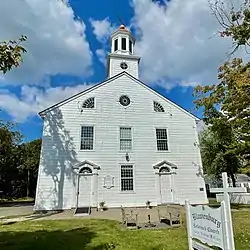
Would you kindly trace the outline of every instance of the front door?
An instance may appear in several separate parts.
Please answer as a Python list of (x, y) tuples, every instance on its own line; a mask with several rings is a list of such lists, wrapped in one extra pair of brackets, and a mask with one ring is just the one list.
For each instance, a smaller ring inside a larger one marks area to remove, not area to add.
[(161, 174), (160, 177), (160, 185), (161, 199), (161, 203), (164, 204), (169, 203), (173, 203), (173, 195), (172, 184), (171, 175), (169, 174)]
[(80, 175), (79, 178), (79, 185), (78, 202), (78, 207), (87, 207), (91, 206), (91, 201), (92, 183), (92, 175)]

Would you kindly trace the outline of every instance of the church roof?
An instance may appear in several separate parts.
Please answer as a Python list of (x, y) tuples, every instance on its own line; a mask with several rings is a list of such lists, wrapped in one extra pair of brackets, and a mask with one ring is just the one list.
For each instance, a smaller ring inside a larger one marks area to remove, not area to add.
[(40, 112), (39, 113), (40, 116), (43, 116), (43, 114), (54, 109), (55, 108), (60, 106), (80, 96), (104, 85), (105, 85), (113, 80), (122, 76), (122, 75), (126, 75), (131, 78), (135, 81), (154, 93), (165, 100), (166, 101), (170, 102), (171, 104), (180, 109), (187, 114), (196, 120), (200, 120), (201, 119), (189, 112), (189, 111), (177, 104), (173, 101), (165, 97), (161, 94), (141, 81), (125, 71), (122, 72), (114, 76), (99, 83), (94, 86), (84, 90), (72, 96), (53, 105), (45, 109)]

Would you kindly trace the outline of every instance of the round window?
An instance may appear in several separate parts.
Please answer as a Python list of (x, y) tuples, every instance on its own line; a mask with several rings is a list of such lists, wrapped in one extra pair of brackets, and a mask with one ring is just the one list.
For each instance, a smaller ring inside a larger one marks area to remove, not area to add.
[(124, 95), (122, 96), (121, 96), (119, 101), (121, 105), (126, 106), (128, 106), (130, 104), (130, 100), (128, 96)]
[(129, 67), (128, 66), (126, 62), (122, 62), (120, 65), (121, 68), (125, 70)]

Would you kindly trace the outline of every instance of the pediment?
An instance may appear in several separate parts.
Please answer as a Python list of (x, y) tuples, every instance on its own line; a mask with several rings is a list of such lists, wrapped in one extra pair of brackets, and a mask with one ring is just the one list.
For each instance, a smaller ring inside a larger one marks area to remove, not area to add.
[(178, 169), (177, 165), (174, 164), (166, 160), (164, 160), (154, 165), (153, 166), (154, 169), (159, 169), (164, 166), (170, 167), (172, 169)]
[(79, 169), (85, 166), (92, 167), (94, 169), (100, 169), (100, 166), (99, 165), (87, 160), (85, 160), (81, 162), (76, 164), (76, 165), (73, 166), (73, 169)]

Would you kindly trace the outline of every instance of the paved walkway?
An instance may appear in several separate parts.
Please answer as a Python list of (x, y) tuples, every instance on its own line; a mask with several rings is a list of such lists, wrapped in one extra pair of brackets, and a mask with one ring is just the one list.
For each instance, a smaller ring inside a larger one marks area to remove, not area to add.
[[(34, 213), (33, 206), (20, 206), (18, 207), (0, 207), (0, 219), (7, 216), (16, 216), (20, 218), (18, 219), (24, 220), (28, 219), (33, 220), (49, 220), (72, 219), (78, 219), (82, 218), (83, 219), (87, 218), (102, 219), (107, 219), (120, 221), (122, 220), (121, 209), (119, 208), (112, 208), (105, 211), (98, 211), (93, 208), (90, 215), (76, 216), (74, 214), (75, 210), (73, 209), (60, 212), (51, 212), (45, 213), (35, 214), (31, 216), (24, 216), (26, 215), (30, 215)], [(151, 222), (156, 223), (159, 221), (157, 208), (153, 207), (152, 209), (140, 208), (125, 208), (126, 213), (130, 213), (132, 211), (138, 214), (138, 223), (144, 223), (148, 222), (148, 215), (150, 215)]]
[(11, 206), (13, 207), (5, 206), (1, 206), (0, 209), (0, 218), (2, 217), (18, 215), (24, 215), (31, 214), (35, 211), (33, 211), (33, 206), (29, 205), (25, 206)]

